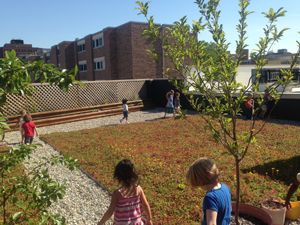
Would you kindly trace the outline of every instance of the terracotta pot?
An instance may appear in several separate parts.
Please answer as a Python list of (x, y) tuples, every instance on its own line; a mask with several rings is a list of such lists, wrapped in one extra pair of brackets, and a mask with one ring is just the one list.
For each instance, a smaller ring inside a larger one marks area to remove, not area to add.
[[(240, 203), (239, 206), (239, 213), (240, 213), (252, 216), (261, 220), (269, 225), (273, 225), (273, 220), (271, 215), (267, 212), (262, 209), (252, 205), (243, 203)], [(232, 212), (235, 212), (235, 208), (236, 204), (235, 202), (232, 202)]]
[[(286, 216), (284, 216), (288, 219), (292, 220), (296, 220), (300, 218), (300, 201), (296, 201), (298, 202), (291, 202), (292, 209), (290, 210), (286, 210)], [(285, 202), (284, 200), (281, 201)]]
[[(262, 208), (272, 216), (273, 222), (274, 225), (284, 225), (285, 221), (286, 207), (279, 209), (272, 209), (265, 207), (262, 203)], [(277, 202), (279, 201), (275, 201), (273, 202)]]

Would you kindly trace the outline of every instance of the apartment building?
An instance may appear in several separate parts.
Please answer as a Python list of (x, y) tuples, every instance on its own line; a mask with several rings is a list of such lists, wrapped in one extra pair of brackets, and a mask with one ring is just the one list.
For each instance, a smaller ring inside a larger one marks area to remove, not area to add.
[[(77, 65), (79, 72), (76, 78), (82, 81), (107, 80), (137, 79), (152, 78), (164, 78), (163, 72), (165, 68), (172, 67), (171, 62), (167, 61), (163, 55), (162, 49), (158, 43), (153, 43), (141, 35), (144, 29), (148, 28), (148, 23), (133, 22), (129, 22), (117, 27), (108, 27), (96, 33), (87, 35), (83, 38), (70, 42), (65, 41), (51, 47), (51, 51), (44, 55), (44, 62), (53, 64), (64, 69), (70, 70)], [(158, 56), (158, 62), (155, 64), (153, 57), (148, 55), (146, 49), (156, 49)], [(170, 77), (179, 76), (177, 72), (171, 70)], [(162, 33), (165, 26), (162, 26), (161, 31)]]
[(24, 44), (24, 41), (20, 39), (12, 39), (9, 44), (4, 44), (4, 46), (2, 47), (0, 47), (0, 58), (4, 58), (5, 56), (5, 51), (10, 51), (15, 50), (16, 54), (17, 57), (20, 58), (24, 59), (30, 55), (36, 55), (38, 54), (42, 56), (43, 54), (42, 49), (40, 48), (34, 47), (33, 48), (31, 44)]

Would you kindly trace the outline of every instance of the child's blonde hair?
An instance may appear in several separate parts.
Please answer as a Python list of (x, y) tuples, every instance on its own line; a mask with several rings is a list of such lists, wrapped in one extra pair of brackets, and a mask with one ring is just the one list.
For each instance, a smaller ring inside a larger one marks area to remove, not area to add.
[(205, 157), (196, 160), (189, 168), (187, 174), (187, 179), (193, 187), (197, 187), (215, 183), (215, 182), (219, 182), (219, 171), (216, 165), (212, 160)]
[(170, 96), (170, 95), (174, 94), (174, 90), (169, 91), (166, 95), (167, 100)]
[(26, 110), (20, 110), (19, 113), (21, 115), (25, 115), (27, 113)]

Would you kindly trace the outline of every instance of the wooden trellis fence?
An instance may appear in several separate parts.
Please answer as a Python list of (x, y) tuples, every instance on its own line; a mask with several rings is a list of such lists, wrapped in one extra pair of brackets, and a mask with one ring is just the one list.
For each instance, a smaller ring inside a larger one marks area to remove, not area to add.
[(125, 98), (129, 100), (138, 100), (135, 98), (139, 98), (143, 99), (147, 97), (146, 80), (118, 80), (114, 81), (101, 81), (83, 82), (87, 88), (84, 88), (77, 84), (66, 93), (58, 87), (47, 84), (32, 84), (33, 89), (34, 87), (39, 92), (32, 92), (32, 98), (26, 97), (27, 96), (11, 95), (7, 96), (7, 102), (10, 108), (3, 107), (4, 114), (8, 116), (17, 115), (22, 108), (32, 113), (37, 112), (54, 111), (58, 110), (78, 108), (83, 107), (100, 105), (105, 102), (110, 103), (118, 102)]

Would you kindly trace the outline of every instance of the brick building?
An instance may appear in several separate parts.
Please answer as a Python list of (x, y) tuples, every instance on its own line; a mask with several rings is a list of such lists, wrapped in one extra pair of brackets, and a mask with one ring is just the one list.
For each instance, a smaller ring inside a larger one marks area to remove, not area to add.
[[(83, 38), (70, 42), (65, 41), (51, 47), (51, 51), (44, 54), (44, 62), (53, 64), (58, 67), (69, 70), (73, 69), (77, 64), (79, 71), (76, 79), (86, 81), (101, 80), (134, 79), (153, 78), (163, 78), (163, 68), (172, 67), (172, 64), (166, 60), (163, 56), (162, 48), (157, 43), (153, 43), (141, 35), (143, 30), (148, 28), (148, 23), (133, 22), (129, 22), (117, 27), (108, 27), (96, 33), (88, 35)], [(154, 57), (147, 55), (146, 49), (157, 49), (158, 59), (158, 63), (153, 63)], [(170, 77), (178, 76), (177, 72), (171, 70)], [(165, 26), (162, 26), (160, 32), (163, 32)]]
[(18, 58), (22, 58), (24, 59), (30, 55), (43, 55), (43, 52), (41, 48), (34, 47), (33, 48), (31, 44), (24, 44), (24, 41), (20, 39), (12, 39), (10, 43), (11, 44), (6, 44), (2, 47), (0, 47), (0, 58), (4, 58), (5, 56), (5, 51), (8, 51), (15, 50), (16, 54)]

